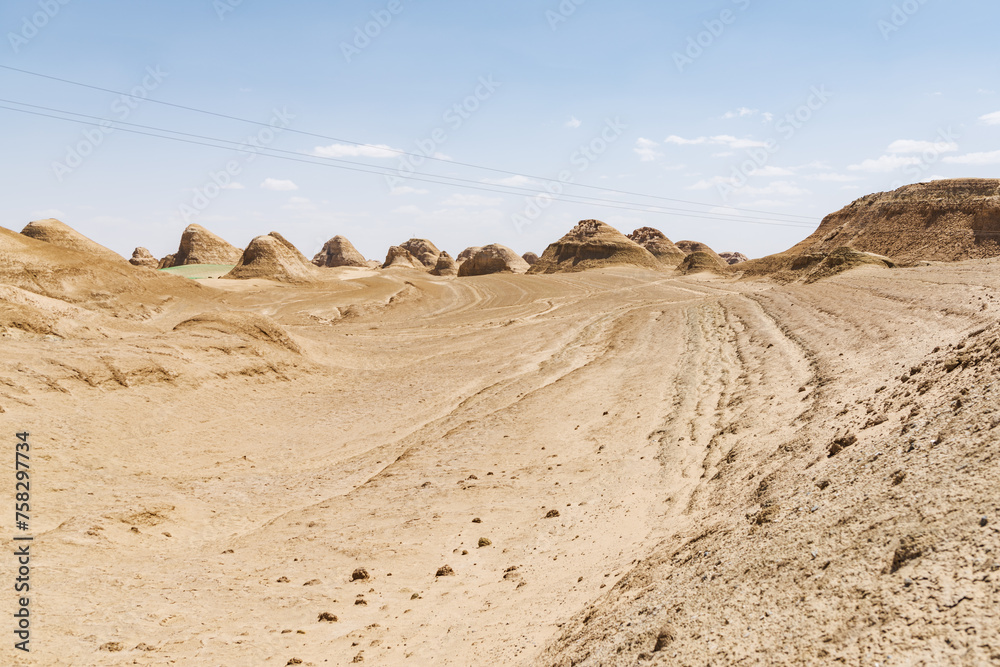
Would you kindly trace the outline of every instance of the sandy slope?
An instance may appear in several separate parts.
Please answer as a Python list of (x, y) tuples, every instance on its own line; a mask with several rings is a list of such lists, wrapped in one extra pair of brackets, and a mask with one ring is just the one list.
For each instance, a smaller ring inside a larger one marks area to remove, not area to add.
[[(75, 338), (17, 332), (0, 347), (0, 407), (9, 430), (30, 429), (36, 446), (36, 651), (29, 660), (13, 654), (13, 664), (124, 665), (348, 664), (413, 665), (813, 664), (840, 658), (848, 664), (981, 664), (1000, 657), (997, 420), (998, 260), (888, 271), (864, 268), (810, 285), (778, 285), (621, 268), (571, 274), (440, 279), (415, 271), (330, 270), (343, 279), (296, 287), (260, 281), (203, 280), (209, 297), (173, 299), (142, 323), (123, 328), (102, 314)], [(300, 351), (242, 331), (176, 324), (208, 310), (253, 311), (283, 325)], [(849, 430), (859, 441), (829, 458), (829, 444)], [(0, 577), (11, 578), (9, 558), (0, 560)], [(350, 581), (359, 566), (370, 578)], [(446, 564), (455, 576), (434, 576)]]

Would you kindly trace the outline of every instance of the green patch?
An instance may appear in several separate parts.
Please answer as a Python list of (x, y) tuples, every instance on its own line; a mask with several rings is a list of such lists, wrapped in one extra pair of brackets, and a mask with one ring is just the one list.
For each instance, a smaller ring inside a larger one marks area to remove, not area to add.
[(162, 269), (159, 270), (194, 280), (199, 280), (220, 278), (228, 273), (233, 269), (235, 265), (225, 265), (206, 264), (202, 265), (188, 265)]

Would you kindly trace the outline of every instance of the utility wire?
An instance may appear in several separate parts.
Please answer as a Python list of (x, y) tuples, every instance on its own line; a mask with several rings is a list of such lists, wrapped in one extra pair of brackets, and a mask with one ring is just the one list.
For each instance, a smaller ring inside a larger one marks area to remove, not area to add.
[[(452, 185), (451, 181), (462, 183), (473, 184), (475, 188), (490, 192), (499, 192), (509, 194), (525, 194), (549, 196), (555, 199), (562, 199), (576, 203), (591, 203), (597, 205), (607, 205), (614, 204), (642, 206), (647, 208), (627, 209), (648, 212), (668, 212), (706, 219), (756, 223), (770, 223), (781, 222), (753, 216), (714, 214), (710, 211), (702, 211), (595, 198), (578, 195), (561, 195), (557, 196), (545, 191), (506, 185), (490, 184), (506, 190), (486, 188), (478, 181), (428, 173), (425, 178), (415, 178), (415, 180), (446, 185)], [(226, 144), (231, 144), (238, 147), (245, 146), (245, 142), (238, 142), (207, 136), (122, 121), (113, 121), (95, 116), (0, 98), (2, 102), (100, 121), (92, 123), (2, 106), (0, 108), (67, 121), (96, 126), (123, 125)], [(391, 171), (371, 171), (374, 170), (388, 170), (389, 168), (322, 156), (309, 155), (310, 158), (350, 165), (352, 170), (388, 176), (394, 175)], [(273, 152), (302, 157), (302, 153), (273, 148), (255, 147), (255, 151), (262, 149)], [(815, 227), (788, 221), (787, 226)], [(173, 137), (149, 134), (166, 139), (177, 139)], [(309, 164), (323, 164), (309, 160)], [(120, 126), (113, 129), (126, 130)], [(360, 170), (356, 167), (368, 167)], [(428, 179), (446, 179), (445, 181)]]
[[(526, 193), (533, 195), (542, 195), (572, 203), (648, 213), (678, 213), (652, 204), (626, 205), (630, 202), (617, 202), (613, 200), (603, 200), (577, 195), (553, 195), (543, 190), (530, 190), (515, 186), (499, 185), (488, 187), (466, 179), (458, 179), (474, 185), (437, 180), (435, 178), (453, 178), (448, 176), (431, 176), (426, 177), (408, 176), (410, 180), (508, 195), (522, 196)], [(208, 141), (198, 141), (120, 127), (115, 127), (120, 131), (179, 142), (229, 150), (296, 162), (384, 176), (392, 172), (374, 171), (380, 167), (362, 169), (356, 166), (347, 166), (289, 156), (302, 154), (263, 147), (246, 148), (244, 143), (154, 128), (147, 129), (203, 138)], [(813, 229), (816, 225), (779, 221), (713, 215), (708, 211), (688, 212), (679, 213), (682, 217), (783, 227), (792, 227)], [(90, 126), (100, 127), (101, 123), (62, 117), (40, 112), (0, 105), (0, 109)], [(277, 155), (263, 151), (275, 151), (291, 155)], [(317, 156), (309, 156), (327, 160), (333, 159)], [(103, 123), (113, 123), (117, 121), (102, 120)], [(226, 146), (218, 143), (231, 144)]]
[[(286, 127), (284, 131), (361, 147), (374, 148), (382, 151), (395, 153), (399, 155), (443, 162), (448, 164), (478, 169), (511, 176), (517, 176), (545, 181), (550, 179), (538, 176), (456, 161), (369, 144)], [(131, 94), (124, 92), (0, 64), (0, 68), (81, 87), (133, 98)], [(260, 126), (269, 126), (267, 123), (146, 97), (141, 99), (149, 102), (180, 109)], [(705, 207), (715, 207), (714, 204), (665, 197), (584, 184), (571, 184), (578, 187), (631, 196), (635, 196)], [(735, 207), (732, 209), (752, 213), (757, 213), (781, 218), (796, 219), (814, 222), (812, 217)]]

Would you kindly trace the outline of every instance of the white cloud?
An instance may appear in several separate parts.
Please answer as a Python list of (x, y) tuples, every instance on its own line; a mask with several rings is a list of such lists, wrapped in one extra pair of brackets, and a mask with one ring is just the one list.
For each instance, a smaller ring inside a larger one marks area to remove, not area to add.
[(993, 151), (991, 152), (984, 152), (965, 154), (967, 155), (944, 157), (943, 162), (950, 164), (975, 165), (991, 165), (1000, 164), (1000, 151)]
[(576, 129), (582, 126), (582, 122), (574, 116), (570, 120), (565, 123), (565, 127), (569, 129)]
[(771, 112), (766, 112), (762, 114), (762, 118), (764, 123), (769, 123), (773, 120), (774, 116)]
[(907, 157), (899, 155), (884, 155), (877, 159), (869, 159), (859, 164), (847, 166), (848, 170), (878, 173), (889, 172), (907, 166), (920, 164), (921, 160), (916, 157)]
[(639, 138), (636, 143), (636, 146), (633, 151), (640, 156), (640, 160), (644, 162), (653, 162), (664, 154), (655, 149), (660, 145), (654, 141), (644, 138)]
[(735, 150), (767, 146), (767, 142), (760, 141), (749, 139), (740, 139), (736, 137), (728, 135), (718, 135), (710, 137), (700, 137), (693, 139), (688, 139), (675, 135), (670, 135), (664, 141), (669, 144), (682, 145), (719, 145), (728, 147), (731, 150)]
[(502, 198), (495, 198), (472, 194), (453, 194), (441, 203), (443, 206), (466, 207), (485, 207), (496, 206), (502, 203)]
[(316, 210), (316, 206), (307, 198), (299, 197), (291, 197), (288, 203), (281, 208), (288, 210), (309, 211)]
[(1000, 125), (1000, 111), (995, 112), (981, 116), (979, 119), (981, 121), (988, 125)]
[(741, 107), (736, 110), (728, 112), (721, 117), (724, 119), (732, 119), (753, 116), (759, 113), (759, 110), (745, 107)]
[(267, 178), (262, 182), (260, 186), (262, 189), (274, 191), (292, 191), (300, 189), (292, 180), (283, 180), (271, 178)]
[(331, 144), (333, 145), (316, 147), (312, 153), (317, 156), (333, 158), (352, 157), (389, 158), (398, 156), (400, 152), (387, 145), (364, 145), (342, 144)]
[(409, 186), (399, 186), (391, 189), (390, 194), (394, 196), (398, 196), (410, 194), (416, 194), (421, 195), (430, 193), (428, 190)]
[(890, 145), (887, 149), (889, 153), (898, 154), (916, 154), (923, 153), (928, 151), (937, 153), (954, 152), (958, 150), (958, 145), (953, 142), (940, 142), (909, 140), (897, 140)]

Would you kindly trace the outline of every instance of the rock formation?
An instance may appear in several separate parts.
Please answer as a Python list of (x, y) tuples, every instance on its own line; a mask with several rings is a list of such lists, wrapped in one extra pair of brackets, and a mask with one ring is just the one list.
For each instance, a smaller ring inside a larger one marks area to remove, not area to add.
[(689, 255), (695, 252), (704, 252), (710, 254), (725, 265), (729, 264), (711, 248), (706, 244), (694, 241), (687, 240), (677, 241), (676, 245), (685, 255)]
[(425, 269), (423, 263), (412, 255), (409, 251), (400, 246), (391, 246), (388, 251), (386, 259), (381, 268), (385, 269), (392, 268), (408, 268)]
[(522, 259), (526, 262), (531, 266), (537, 263), (539, 259), (538, 255), (533, 252), (527, 252), (522, 255)]
[(454, 276), (458, 275), (458, 268), (456, 263), (447, 252), (442, 251), (438, 257), (435, 267), (431, 272), (433, 275), (442, 276)]
[(91, 254), (106, 259), (120, 262), (125, 261), (123, 257), (111, 250), (95, 242), (59, 220), (50, 218), (31, 222), (20, 232), (25, 236), (63, 248)]
[(621, 265), (639, 266), (652, 269), (661, 268), (662, 264), (647, 250), (604, 222), (596, 220), (584, 220), (579, 223), (568, 233), (555, 243), (549, 245), (537, 263), (529, 269), (531, 274), (542, 273), (567, 272)]
[(905, 186), (895, 191), (871, 194), (826, 217), (814, 233), (788, 251), (791, 255), (814, 254), (827, 254), (842, 246), (889, 257), (902, 262), (911, 262), (920, 260), (953, 261), (1000, 256), (1000, 179), (952, 179)]
[(628, 238), (646, 249), (663, 264), (676, 267), (685, 259), (686, 253), (676, 246), (659, 230), (649, 227), (643, 227), (633, 231)]
[(680, 271), (686, 275), (705, 272), (720, 273), (724, 272), (728, 265), (715, 254), (703, 251), (695, 251), (685, 257), (683, 261), (678, 267)]
[(294, 283), (309, 282), (318, 279), (318, 269), (311, 263), (291, 244), (278, 234), (273, 233), (254, 238), (243, 253), (238, 263), (224, 278), (229, 279), (248, 279), (259, 278)]
[(483, 248), (480, 245), (467, 248), (461, 252), (459, 254), (456, 258), (456, 264), (459, 266)]
[(527, 272), (530, 268), (528, 264), (510, 248), (499, 244), (492, 244), (483, 247), (459, 266), (458, 273), (459, 277), (485, 275), (499, 273), (515, 273), (522, 274)]
[(410, 239), (399, 246), (405, 249), (423, 265), (426, 269), (433, 269), (436, 265), (438, 257), (441, 251), (431, 242), (425, 239)]
[(339, 267), (343, 266), (356, 267), (368, 267), (368, 262), (345, 237), (338, 235), (327, 241), (323, 248), (312, 260), (313, 264), (322, 267)]
[(129, 261), (129, 263), (135, 266), (142, 266), (155, 269), (158, 268), (158, 260), (151, 254), (149, 250), (144, 247), (137, 247), (134, 251)]
[(201, 226), (196, 224), (191, 224), (183, 232), (178, 250), (175, 254), (162, 260), (160, 268), (198, 264), (232, 265), (239, 262), (243, 253), (240, 249), (233, 246), (220, 237)]
[(747, 257), (741, 253), (737, 252), (723, 252), (719, 253), (719, 257), (725, 261), (730, 266), (749, 261)]

